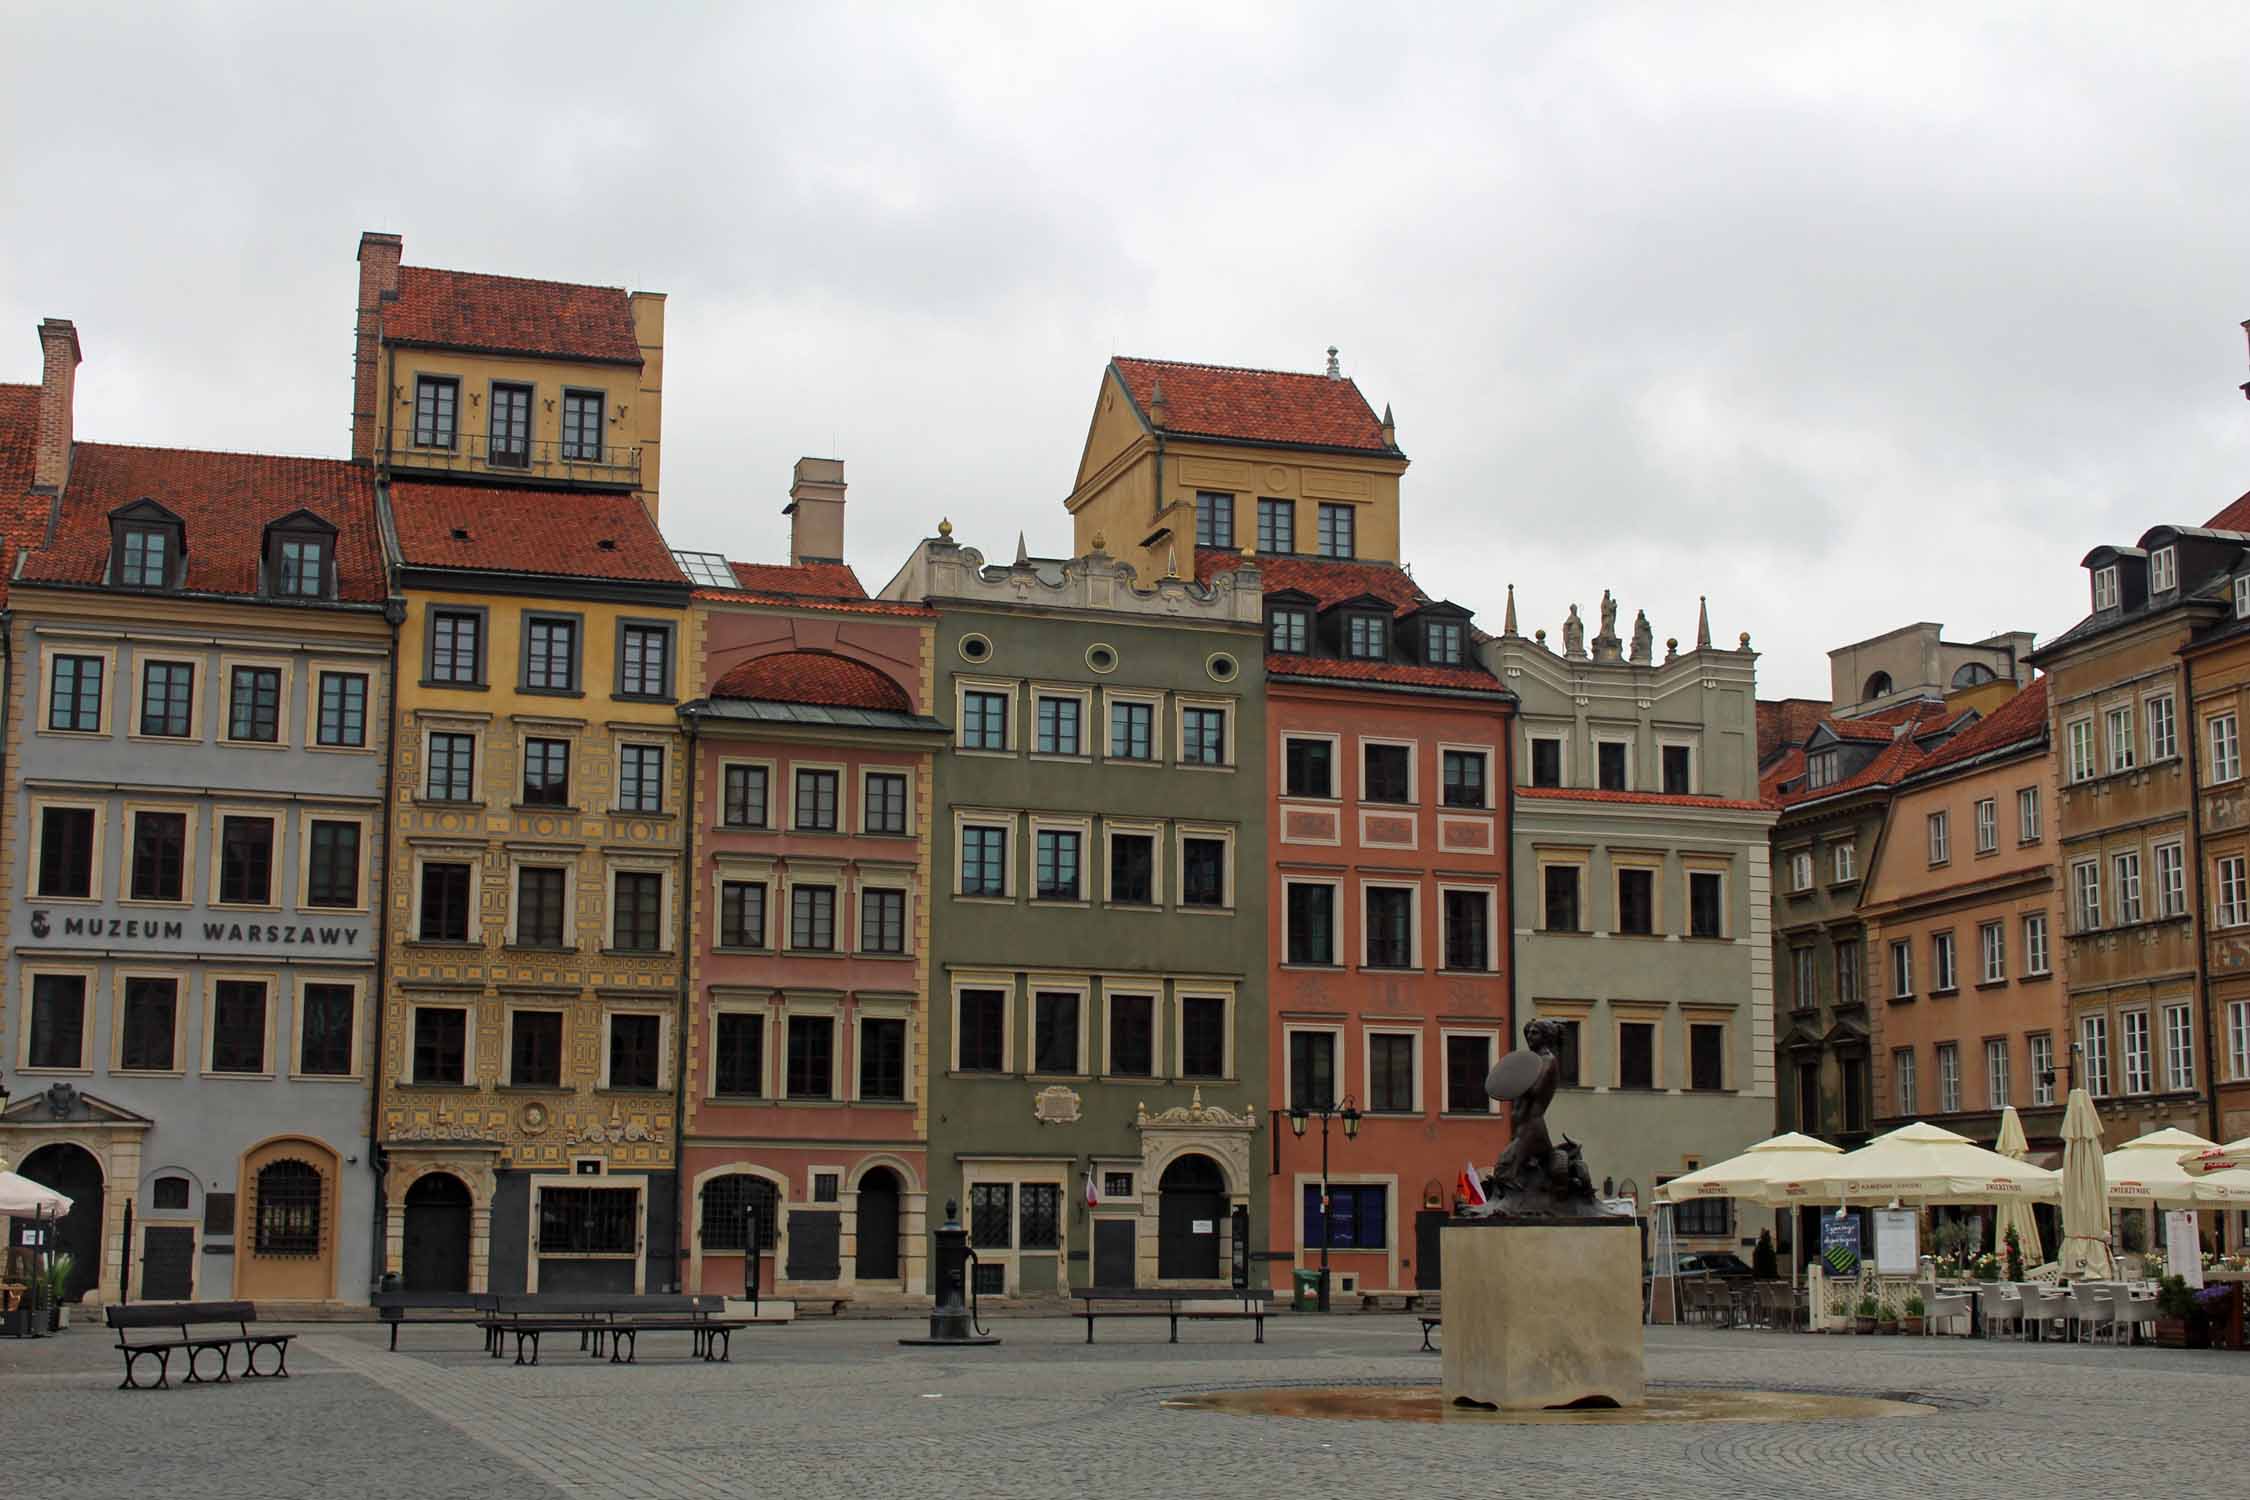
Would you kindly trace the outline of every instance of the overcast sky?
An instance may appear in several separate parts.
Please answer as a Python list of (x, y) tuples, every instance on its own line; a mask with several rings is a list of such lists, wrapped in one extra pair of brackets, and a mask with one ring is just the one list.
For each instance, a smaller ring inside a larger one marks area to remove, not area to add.
[(2082, 552), (2162, 522), (2198, 523), (2250, 485), (2246, 357), (2250, 6), (1957, 6), (1853, 20), (1836, 7), (1427, 6), (714, 6), (702, 11), (558, 3), (381, 7), (379, 24), (324, 6), (5, 4), (0, 51), (0, 379), (37, 379), (36, 318), (71, 316), (82, 337), (81, 438), (339, 455), (347, 450), (355, 240), (368, 227), (403, 233), (409, 263), (664, 290), (669, 298), (663, 521), (675, 545), (781, 559), (789, 464), (807, 452), (848, 461), (848, 556), (874, 588), (943, 514), (988, 554), (1069, 548), (1064, 495), (1112, 352), (1317, 371), (1330, 343), (1407, 449), (1405, 548), (1420, 582), (1497, 625), (1512, 580), (1526, 633), (1610, 588), (1665, 636), (1691, 637), (1699, 592), (1721, 643), (1752, 633), (1763, 694), (1827, 695), (1826, 649), (1921, 618), (1966, 639), (2009, 627), (2053, 635), (2083, 612)]

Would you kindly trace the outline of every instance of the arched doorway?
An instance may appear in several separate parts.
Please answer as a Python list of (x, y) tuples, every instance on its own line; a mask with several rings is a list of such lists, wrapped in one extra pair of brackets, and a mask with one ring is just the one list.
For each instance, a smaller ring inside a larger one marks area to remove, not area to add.
[(1176, 1158), (1163, 1172), (1159, 1186), (1158, 1279), (1215, 1281), (1220, 1274), (1222, 1230), (1228, 1211), (1224, 1180), (1218, 1165), (1205, 1155), (1187, 1154)]
[(898, 1176), (888, 1168), (876, 1167), (862, 1175), (857, 1196), (855, 1277), (859, 1283), (888, 1283), (900, 1280), (899, 1241), (901, 1186)]
[(76, 1303), (99, 1285), (102, 1266), (104, 1183), (100, 1162), (83, 1147), (70, 1143), (54, 1143), (30, 1152), (19, 1169), (20, 1175), (73, 1199), (72, 1210), (60, 1221), (52, 1249), (73, 1256), (73, 1267), (64, 1300)]
[(449, 1172), (429, 1172), (417, 1179), (406, 1191), (401, 1269), (405, 1290), (412, 1292), (465, 1292), (469, 1290), (472, 1217), (472, 1198), (468, 1186)]

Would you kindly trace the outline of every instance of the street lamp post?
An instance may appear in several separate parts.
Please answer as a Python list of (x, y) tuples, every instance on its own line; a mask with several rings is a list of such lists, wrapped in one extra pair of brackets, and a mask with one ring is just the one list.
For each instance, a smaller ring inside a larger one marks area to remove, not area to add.
[(1340, 1103), (1333, 1102), (1317, 1107), (1295, 1106), (1286, 1111), (1293, 1136), (1304, 1137), (1310, 1119), (1317, 1117), (1320, 1124), (1321, 1154), (1321, 1235), (1318, 1304), (1320, 1312), (1327, 1313), (1331, 1306), (1330, 1250), (1332, 1227), (1329, 1182), (1329, 1132), (1331, 1119), (1340, 1119), (1346, 1139), (1356, 1138), (1362, 1116), (1353, 1097), (1347, 1094)]

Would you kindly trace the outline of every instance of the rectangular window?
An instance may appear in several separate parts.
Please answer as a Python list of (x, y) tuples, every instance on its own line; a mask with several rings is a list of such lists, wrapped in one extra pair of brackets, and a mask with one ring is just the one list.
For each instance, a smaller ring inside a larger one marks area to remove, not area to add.
[(1939, 1109), (1941, 1113), (1955, 1113), (1961, 1109), (1959, 1052), (1957, 1043), (1945, 1042), (1935, 1047), (1939, 1089)]
[(569, 767), (571, 746), (569, 741), (561, 739), (527, 738), (525, 742), (522, 799), (527, 806), (561, 807), (569, 804)]
[(1859, 1004), (1861, 999), (1862, 947), (1858, 940), (1846, 940), (1835, 943), (1837, 1005)]
[(2133, 769), (2136, 764), (2136, 745), (2130, 705), (2107, 710), (2104, 717), (2108, 756), (2108, 771), (2113, 774)]
[(1911, 999), (1914, 995), (1912, 964), (1912, 944), (1908, 941), (1901, 940), (1890, 943), (1892, 979), (1892, 997), (1899, 999)]
[(1864, 1059), (1842, 1059), (1839, 1071), (1840, 1080), (1843, 1128), (1848, 1131), (1857, 1131), (1866, 1129), (1867, 1064)]
[(1813, 858), (1809, 851), (1800, 850), (1789, 854), (1789, 887), (1792, 892), (1808, 892), (1813, 886)]
[(1429, 621), (1424, 627), (1425, 659), (1430, 665), (1445, 666), (1461, 666), (1465, 652), (1465, 627), (1461, 622), (1453, 620)]
[(836, 888), (828, 885), (795, 884), (790, 887), (791, 903), (791, 926), (790, 945), (792, 949), (819, 952), (833, 951), (835, 947), (835, 912)]
[(1292, 738), (1284, 738), (1285, 795), (1292, 797), (1331, 798), (1335, 796), (1333, 766), (1334, 742), (1326, 739)]
[(566, 390), (563, 397), (562, 430), (562, 457), (566, 462), (600, 463), (603, 453), (605, 396), (603, 392)]
[(1010, 1249), (1012, 1244), (1013, 1223), (1012, 1200), (1013, 1185), (1006, 1183), (979, 1183), (971, 1185), (969, 1193), (969, 1225), (971, 1246), (980, 1249)]
[(421, 376), (417, 379), (413, 441), (416, 446), (450, 449), (455, 446), (458, 399), (458, 380), (446, 377)]
[(177, 902), (185, 900), (185, 866), (188, 820), (184, 812), (140, 811), (134, 814), (130, 882), (131, 900)]
[(1452, 807), (1481, 808), (1487, 806), (1487, 757), (1483, 752), (1446, 750), (1441, 755), (1442, 783), (1442, 798), (1444, 805)]
[(759, 1098), (764, 1094), (764, 1018), (760, 1015), (721, 1011), (714, 1019), (714, 1090), (717, 1095), (738, 1098)]
[(907, 831), (907, 776), (895, 773), (871, 773), (865, 779), (863, 817), (865, 832), (875, 835), (904, 835)]
[(122, 541), (122, 555), (119, 561), (118, 580), (124, 587), (147, 588), (164, 588), (171, 582), (172, 533), (169, 527), (126, 527)]
[(1714, 1023), (1690, 1023), (1687, 1028), (1689, 1048), (1689, 1089), (1700, 1091), (1722, 1091), (1725, 1087), (1725, 1050), (1726, 1026)]
[(511, 1015), (509, 1084), (515, 1087), (556, 1087), (561, 1081), (563, 1026), (564, 1018), (561, 1011), (519, 1010)]
[(1652, 1023), (1625, 1021), (1617, 1025), (1619, 1053), (1619, 1088), (1648, 1090), (1655, 1087), (1656, 1026)]
[(2093, 726), (2091, 719), (2080, 719), (2070, 723), (2066, 730), (2068, 746), (2067, 766), (2068, 780), (2075, 783), (2093, 778), (2095, 770)]
[(1492, 1038), (1484, 1036), (1451, 1035), (1445, 1038), (1447, 1072), (1445, 1108), (1448, 1113), (1485, 1114), (1490, 1113), (1490, 1101), (1485, 1087), (1492, 1061)]
[(1413, 800), (1411, 778), (1411, 752), (1408, 746), (1366, 743), (1363, 747), (1364, 767), (1364, 784), (1363, 801), (1408, 804)]
[(1222, 908), (1226, 903), (1226, 842), (1220, 839), (1183, 837), (1181, 842), (1182, 858), (1180, 902), (1184, 906)]
[(355, 821), (312, 819), (308, 824), (306, 902), (310, 907), (351, 909), (360, 906), (361, 825)]
[(1294, 501), (1262, 498), (1257, 501), (1257, 546), (1261, 554), (1286, 554), (1294, 552)]
[(1834, 750), (1808, 756), (1806, 762), (1806, 786), (1811, 789), (1819, 789), (1832, 785), (1839, 779), (1840, 763), (1839, 753)]
[(2152, 1080), (2149, 1014), (2146, 1010), (2131, 1010), (2120, 1014), (2125, 1093), (2142, 1094), (2150, 1091)]
[(835, 831), (838, 827), (838, 795), (839, 775), (836, 771), (799, 769), (794, 776), (794, 829), (810, 831)]
[(1181, 760), (1185, 765), (1221, 766), (1227, 764), (1226, 745), (1227, 714), (1225, 709), (1190, 707), (1182, 710), (1182, 733)]
[(1035, 752), (1041, 754), (1075, 756), (1083, 753), (1081, 717), (1082, 705), (1078, 698), (1041, 695), (1036, 700)]
[(2153, 763), (2172, 758), (2177, 754), (2176, 731), (2176, 717), (2173, 697), (2169, 693), (2149, 698), (2144, 705), (2144, 715), (2148, 746), (2148, 760)]
[(298, 991), (301, 1010), (299, 1073), (314, 1076), (348, 1076), (352, 1073), (356, 999), (355, 989), (349, 984), (306, 983)]
[(424, 942), (467, 942), (469, 932), (472, 867), (467, 863), (429, 862), (422, 866), (420, 881), (421, 907), (417, 938)]
[(413, 1082), (417, 1085), (460, 1085), (466, 1082), (467, 1011), (463, 1008), (422, 1006), (414, 1009)]
[(1932, 934), (1932, 994), (1941, 994), (1955, 990), (1957, 986), (1955, 936), (1950, 930)]
[(762, 882), (724, 881), (720, 886), (720, 944), (725, 947), (758, 948), (765, 946), (767, 885)]
[(1191, 996), (1180, 999), (1181, 1047), (1180, 1072), (1183, 1077), (1217, 1078), (1225, 1076), (1226, 1048), (1226, 1001), (1220, 998)]
[(613, 902), (613, 946), (620, 951), (658, 952), (664, 948), (662, 917), (664, 876), (654, 872), (619, 872), (614, 877)]
[(1919, 1116), (1918, 1093), (1916, 1071), (1916, 1056), (1911, 1047), (1893, 1050), (1893, 1068), (1896, 1091), (1897, 1108), (1901, 1117), (1911, 1119)]
[(1538, 737), (1530, 741), (1531, 785), (1540, 788), (1559, 788), (1562, 784), (1562, 758), (1563, 742), (1560, 738)]
[(1079, 1072), (1079, 1034), (1081, 998), (1077, 993), (1041, 991), (1033, 995), (1033, 1067), (1035, 1072), (1046, 1074), (1074, 1074)]
[(324, 537), (278, 534), (273, 537), (271, 562), (273, 591), (283, 597), (317, 598), (325, 595), (328, 572), (328, 540)]
[(1597, 784), (1600, 789), (1617, 791), (1628, 790), (1628, 748), (1623, 742), (1603, 742), (1597, 744)]
[(2034, 1106), (2052, 1106), (2056, 1097), (2056, 1081), (2052, 1035), (2037, 1032), (2027, 1038), (2029, 1052)]
[(119, 1042), (119, 1068), (129, 1071), (170, 1071), (176, 1066), (175, 1049), (177, 1033), (179, 981), (173, 978), (136, 976), (125, 979)]
[(45, 897), (82, 899), (93, 897), (96, 813), (92, 808), (48, 806), (41, 809), (40, 833), (41, 843), (37, 893)]
[[(657, 813), (663, 811), (664, 770), (664, 747), (628, 743), (620, 747), (620, 765), (618, 809), (627, 812)], [(833, 773), (816, 773), (829, 775), (830, 781), (830, 812), (833, 817)], [(800, 783), (800, 807), (802, 803), (803, 788)]]
[(1983, 798), (1974, 803), (1976, 851), (1981, 854), (1995, 851), (1997, 847), (1997, 825), (1996, 798)]
[(1558, 1066), (1559, 1085), (1566, 1087), (1582, 1086), (1580, 1022), (1575, 1019), (1561, 1019), (1549, 1017), (1550, 1024), (1559, 1030), (1560, 1038), (1555, 1049)]
[(2243, 856), (2226, 856), (2216, 861), (2216, 896), (2215, 925), (2222, 927), (2240, 926), (2250, 921), (2250, 874), (2246, 874), (2246, 862)]
[(1077, 831), (1040, 829), (1035, 836), (1035, 899), (1053, 901), (1078, 901), (1082, 896), (1080, 866), (1082, 836)]
[(1007, 719), (1009, 695), (1001, 692), (970, 690), (962, 694), (961, 748), (975, 750), (1004, 751), (1007, 747)]
[(1795, 1006), (1800, 1009), (1812, 1009), (1818, 1005), (1818, 964), (1816, 951), (1810, 945), (1793, 947), (1791, 953), (1793, 970)]
[(565, 945), (566, 923), (566, 870), (558, 867), (526, 866), (518, 869), (515, 943), (522, 946), (560, 948)]
[(1322, 1213), (1320, 1183), (1306, 1184), (1301, 1243), (1310, 1248), (1372, 1250), (1388, 1248), (1388, 1186), (1331, 1184), (1326, 1214)]
[(540, 1187), (534, 1190), (538, 1216), (537, 1252), (543, 1255), (572, 1254), (631, 1255), (636, 1249), (637, 1189)]
[(2023, 917), (2025, 976), (2042, 976), (2049, 973), (2048, 924), (2046, 914), (2036, 913)]
[(1292, 654), (1305, 654), (1309, 648), (1310, 616), (1304, 610), (1276, 608), (1269, 611), (1269, 649), (1275, 653)]
[(1348, 657), (1372, 660), (1384, 660), (1388, 654), (1388, 622), (1385, 617), (1372, 614), (1351, 614), (1346, 619), (1345, 653)]
[(323, 672), (319, 674), (316, 743), (322, 746), (360, 748), (366, 745), (367, 706), (369, 679), (365, 673)]
[(1573, 865), (1546, 865), (1542, 869), (1544, 921), (1543, 930), (1554, 932), (1577, 932), (1582, 930), (1580, 916), (1580, 867)]
[(1152, 904), (1154, 900), (1154, 836), (1143, 834), (1117, 833), (1109, 836), (1110, 871), (1108, 898), (1113, 903)]
[(768, 772), (765, 766), (733, 764), (723, 768), (722, 818), (727, 827), (760, 828), (767, 826)]
[(2193, 1031), (2190, 1008), (2186, 1005), (2167, 1005), (2162, 1012), (2165, 1049), (2165, 1088), (2174, 1092), (2191, 1091), (2195, 1086)]
[(431, 800), (452, 801), (474, 801), (476, 787), (474, 779), (475, 735), (466, 733), (434, 732), (428, 736), (429, 754), (428, 780), (426, 794)]
[(1667, 745), (1660, 748), (1663, 791), (1670, 795), (1691, 795), (1693, 791), (1692, 782), (1692, 753), (1689, 746)]
[(662, 1018), (655, 1014), (619, 1013), (609, 1016), (608, 1057), (608, 1086), (612, 1088), (653, 1089), (661, 1087), (662, 1063)]
[(1444, 927), (1443, 940), (1445, 967), (1450, 970), (1479, 972), (1491, 969), (1490, 899), (1484, 891), (1448, 890), (1443, 893), (1442, 914)]
[(1007, 831), (1004, 827), (964, 825), (961, 830), (961, 895), (968, 897), (1001, 898), (1007, 895), (1005, 878)]
[(50, 683), (48, 729), (61, 732), (97, 733), (101, 728), (105, 659), (99, 656), (61, 654), (53, 657)]
[(494, 467), (521, 469), (529, 467), (531, 458), (530, 437), (532, 389), (529, 385), (494, 382), (490, 389), (487, 453), (489, 463)]
[(2039, 790), (2036, 786), (2019, 789), (2017, 796), (2019, 823), (2019, 845), (2037, 842), (2042, 836), (2042, 813)]
[(1020, 1188), (1020, 1214), (1018, 1248), (1022, 1250), (1054, 1250), (1060, 1247), (1062, 1190), (1058, 1183), (1023, 1183)]
[(2082, 932), (2097, 930), (2101, 924), (2101, 883), (2098, 862), (2089, 859), (2075, 862), (2072, 867), (2073, 911), (2077, 929)]
[(263, 980), (217, 980), (213, 984), (212, 1029), (210, 1044), (210, 1069), (215, 1073), (261, 1074), (266, 1071), (267, 1007), (267, 986)]
[(184, 738), (193, 736), (193, 688), (195, 671), (192, 663), (151, 660), (143, 663), (141, 707), (139, 732), (142, 736)]
[(2149, 568), (2150, 590), (2151, 594), (2171, 591), (2177, 587), (2176, 551), (2172, 546), (2157, 549), (2150, 555)]
[(2214, 783), (2238, 779), (2241, 773), (2239, 743), (2235, 714), (2215, 716), (2208, 723), (2207, 732), (2210, 748), (2210, 778)]
[(1233, 512), (1234, 496), (1225, 493), (1198, 492), (1196, 499), (1196, 542), (1198, 546), (1229, 548), (1234, 546)]
[(1706, 871), (1690, 871), (1688, 877), (1690, 920), (1690, 936), (1702, 938), (1719, 938), (1724, 936), (1723, 911), (1724, 880), (1722, 874)]
[(2156, 894), (2157, 916), (2161, 918), (2174, 918), (2186, 915), (2186, 902), (2184, 884), (2184, 844), (2166, 843), (2155, 846), (2154, 851), (2157, 889)]
[(1353, 509), (1349, 505), (1321, 503), (1318, 507), (1316, 519), (1316, 536), (1317, 552), (1320, 557), (1346, 559), (1355, 557), (1355, 518)]
[(1366, 966), (1373, 968), (1406, 968), (1412, 965), (1413, 890), (1404, 888), (1370, 887), (1365, 890)]
[(1003, 990), (981, 989), (963, 989), (959, 994), (957, 1008), (958, 1068), (964, 1072), (1000, 1072), (1005, 1067), (1005, 1015), (1007, 996)]
[[(1289, 1034), (1289, 1105), (1291, 1109), (1315, 1111), (1334, 1107), (1337, 1096), (1335, 1083), (1337, 1039), (1334, 1033), (1321, 1031), (1294, 1031)], [(1481, 1093), (1483, 1080), (1480, 1075), (1478, 1086)]]
[(905, 1096), (906, 1060), (906, 1023), (903, 1019), (862, 1017), (860, 1024), (859, 1071), (859, 1097), (866, 1100), (904, 1101)]
[(579, 678), (578, 624), (576, 619), (533, 616), (527, 619), (523, 649), (524, 689), (536, 692), (569, 692), (577, 689)]
[(860, 952), (874, 954), (903, 954), (906, 894), (903, 890), (862, 887), (860, 894)]
[(625, 624), (620, 627), (619, 648), (620, 653), (619, 696), (661, 699), (671, 696), (671, 654), (672, 632), (670, 626), (653, 624)]
[(2112, 863), (2117, 903), (2117, 921), (2122, 924), (2138, 923), (2143, 917), (2142, 903), (2140, 857), (2138, 851), (2126, 851), (2113, 856)]
[(2227, 1004), (2227, 1039), (2230, 1077), (2238, 1081), (2250, 1078), (2250, 1000), (2234, 1000)]
[(2097, 1013), (2080, 1017), (2080, 1061), (2083, 1071), (2082, 1080), (2090, 1095), (2098, 1098), (2111, 1094), (2110, 1083), (2107, 1017)]
[(2006, 978), (2004, 926), (1998, 922), (1980, 923), (1979, 932), (1980, 981), (1987, 984), (2003, 982)]
[(218, 901), (222, 904), (267, 906), (273, 904), (272, 885), (273, 840), (276, 823), (273, 818), (226, 815), (220, 818)]
[(1927, 816), (1928, 862), (1933, 866), (1949, 863), (1950, 853), (1948, 812), (1940, 811)]
[(1653, 935), (1654, 880), (1656, 872), (1646, 869), (1622, 868), (1617, 871), (1617, 930), (1622, 933), (1640, 935)]
[(1334, 963), (1334, 915), (1335, 887), (1326, 884), (1290, 883), (1286, 885), (1287, 961), (1292, 964), (1330, 965)]
[(30, 1027), (26, 1042), (26, 1066), (33, 1069), (78, 1069), (85, 1066), (86, 980), (81, 975), (39, 974), (33, 979)]
[(1153, 759), (1153, 705), (1139, 702), (1123, 702), (1110, 704), (1110, 737), (1109, 754), (1112, 758), (1144, 761)]
[(1845, 842), (1834, 845), (1832, 850), (1833, 878), (1834, 883), (1846, 883), (1856, 879), (1856, 843)]
[(480, 611), (433, 610), (428, 614), (431, 636), (429, 676), (434, 684), (477, 684), (483, 682), (483, 615)]
[(1369, 1051), (1369, 1108), (1376, 1112), (1407, 1113), (1415, 1110), (1414, 1083), (1416, 1036), (1370, 1032), (1366, 1038)]
[(1143, 1077), (1152, 1076), (1154, 1057), (1154, 999), (1144, 995), (1111, 995), (1109, 999), (1109, 1070), (1113, 1075)]

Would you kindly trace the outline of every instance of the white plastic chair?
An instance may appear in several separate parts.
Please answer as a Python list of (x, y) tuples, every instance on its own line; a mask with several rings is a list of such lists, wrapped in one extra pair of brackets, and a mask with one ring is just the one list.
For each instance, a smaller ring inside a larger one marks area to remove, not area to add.
[(2133, 1343), (2136, 1331), (2154, 1323), (2158, 1315), (2156, 1297), (2140, 1295), (2138, 1291), (2121, 1288), (2112, 1303), (2116, 1331), (2122, 1343)]
[(2115, 1314), (2109, 1287), (2084, 1282), (2074, 1285), (2066, 1294), (2066, 1316), (2079, 1341), (2083, 1342), (2107, 1328), (2113, 1335), (2116, 1327)]
[(2015, 1287), (2007, 1283), (1995, 1282), (1980, 1286), (1977, 1294), (1987, 1337), (1996, 1337), (2001, 1326), (2011, 1324), (2020, 1332), (2025, 1310), (2023, 1298)]
[(1934, 1282), (1924, 1288), (1925, 1311), (1924, 1336), (1935, 1334), (1939, 1320), (1951, 1321), (1959, 1320), (1961, 1327), (1959, 1331), (1963, 1337), (1968, 1333), (1975, 1296), (1967, 1291), (1949, 1293), (1938, 1290)]
[(2042, 1340), (2048, 1336), (2051, 1324), (2067, 1320), (2070, 1314), (2068, 1294), (2050, 1286), (2027, 1282), (2019, 1286), (2023, 1314), (2019, 1327), (2019, 1337), (2029, 1337), (2034, 1329)]

